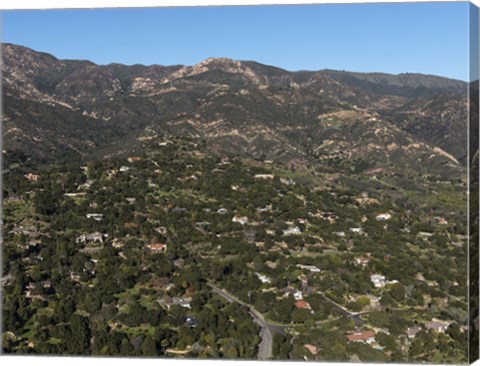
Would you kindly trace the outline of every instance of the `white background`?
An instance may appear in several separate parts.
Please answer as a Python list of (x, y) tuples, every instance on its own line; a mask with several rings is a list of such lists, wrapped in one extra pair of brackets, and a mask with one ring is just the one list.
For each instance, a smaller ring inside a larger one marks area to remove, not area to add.
[[(379, 1), (369, 0), (348, 0), (324, 1), (280, 0), (175, 0), (57, 0), (0, 0), (0, 9), (41, 9), (64, 8), (87, 8), (110, 7), (151, 7), (158, 6), (235, 5), (274, 4), (300, 4), (323, 3), (355, 3), (378, 2), (401, 2), (388, 0)], [(267, 362), (239, 361), (185, 360), (144, 359), (100, 358), (80, 358), (62, 357), (2, 356), (0, 362), (1, 366), (20, 366), (24, 365), (47, 366), (83, 366), (87, 364), (91, 366), (113, 365), (118, 366), (151, 366), (155, 365), (170, 366), (259, 366), (263, 365), (296, 366), (306, 366), (306, 362)], [(315, 366), (324, 366), (330, 364), (324, 363), (314, 363)], [(346, 363), (335, 363), (334, 365), (342, 366), (351, 365)], [(480, 7), (480, 0), (473, 0), (472, 2)], [(402, 2), (416, 2), (413, 0), (405, 0)], [(480, 362), (476, 362), (475, 366), (480, 366)], [(436, 0), (440, 2), (449, 0)]]

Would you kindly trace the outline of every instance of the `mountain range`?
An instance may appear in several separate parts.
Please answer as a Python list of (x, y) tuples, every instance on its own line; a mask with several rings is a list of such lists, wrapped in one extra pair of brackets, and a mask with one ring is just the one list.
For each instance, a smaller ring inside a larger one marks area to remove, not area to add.
[(4, 151), (16, 151), (46, 162), (62, 159), (88, 159), (138, 153), (155, 145), (160, 137), (179, 136), (204, 140), (212, 152), (221, 155), (235, 155), (278, 162), (288, 166), (350, 172), (375, 172), (390, 169), (449, 175), (465, 170), (467, 154), (468, 83), (431, 75), (411, 74), (360, 73), (329, 70), (293, 72), (251, 61), (239, 61), (226, 58), (209, 58), (193, 66), (125, 65), (120, 64), (98, 65), (89, 61), (73, 60), (60, 60), (51, 55), (20, 46), (3, 43), (2, 47), (3, 123)]

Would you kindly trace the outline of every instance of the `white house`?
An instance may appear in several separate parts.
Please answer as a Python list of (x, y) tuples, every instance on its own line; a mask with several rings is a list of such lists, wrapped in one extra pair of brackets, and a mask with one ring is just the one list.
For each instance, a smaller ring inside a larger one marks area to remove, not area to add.
[(356, 228), (351, 228), (349, 229), (351, 232), (360, 234), (363, 233), (363, 228), (355, 227)]
[(296, 227), (290, 227), (287, 229), (283, 231), (283, 235), (296, 235), (301, 233), (301, 231), (299, 227), (295, 226)]
[(232, 219), (232, 222), (235, 222), (240, 224), (243, 225), (247, 224), (249, 221), (248, 217), (242, 216), (243, 217), (238, 216), (234, 216)]
[(91, 218), (97, 221), (101, 221), (103, 219), (104, 215), (102, 214), (94, 213), (90, 213), (92, 214), (86, 214), (86, 218), (90, 219)]
[(307, 270), (313, 273), (318, 273), (322, 271), (317, 267), (312, 265), (307, 265), (297, 264), (297, 266), (298, 268)]
[(393, 280), (389, 281), (382, 275), (375, 274), (370, 276), (372, 282), (376, 288), (382, 288), (386, 286), (386, 285), (398, 283), (398, 281), (397, 280)]
[(255, 273), (256, 275), (262, 283), (271, 283), (271, 279), (268, 277), (264, 275), (259, 273)]
[(274, 175), (272, 174), (257, 174), (253, 177), (256, 179), (273, 179), (274, 177)]
[(391, 219), (391, 214), (387, 213), (381, 213), (376, 216), (376, 220), (379, 221), (385, 221)]
[(303, 293), (300, 291), (296, 291), (293, 295), (293, 296), (296, 301), (301, 300), (303, 300)]

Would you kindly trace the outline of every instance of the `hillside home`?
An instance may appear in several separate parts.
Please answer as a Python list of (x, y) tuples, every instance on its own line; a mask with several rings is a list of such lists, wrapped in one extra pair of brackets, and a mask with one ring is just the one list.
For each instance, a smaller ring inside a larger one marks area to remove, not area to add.
[(256, 210), (258, 212), (268, 212), (272, 210), (272, 204), (269, 204), (264, 207), (257, 207)]
[(105, 238), (108, 237), (108, 234), (104, 234), (97, 232), (93, 232), (95, 233), (83, 234), (76, 238), (76, 243), (81, 243), (85, 244), (89, 242), (96, 242), (103, 243)]
[(425, 323), (425, 328), (434, 330), (438, 333), (445, 333), (448, 328), (452, 322), (453, 321), (442, 321), (434, 318), (430, 321)]
[(185, 208), (180, 207), (176, 207), (172, 209), (172, 212), (175, 213), (183, 213), (187, 211), (187, 209)]
[(191, 299), (187, 299), (178, 297), (174, 297), (173, 299), (172, 297), (172, 301), (171, 305), (178, 305), (184, 308), (186, 308), (190, 309), (191, 307)]
[(320, 273), (321, 271), (318, 267), (311, 265), (307, 265), (297, 264), (296, 266), (301, 269), (303, 270), (307, 270), (313, 273)]
[(248, 217), (242, 216), (243, 217), (238, 216), (234, 216), (232, 219), (232, 222), (238, 223), (242, 225), (244, 225), (248, 223), (249, 221)]
[(146, 246), (148, 250), (152, 252), (157, 253), (165, 252), (167, 249), (167, 244), (159, 243), (155, 243), (153, 244), (149, 244)]
[(304, 347), (305, 348), (313, 355), (315, 356), (318, 355), (319, 350), (318, 349), (317, 347), (311, 344), (305, 344)]
[(386, 286), (386, 285), (398, 283), (398, 281), (397, 280), (393, 280), (389, 281), (382, 275), (375, 274), (370, 276), (372, 282), (376, 288), (382, 288)]
[(381, 213), (376, 216), (376, 220), (379, 221), (385, 221), (391, 219), (391, 214), (387, 213)]
[(86, 218), (91, 219), (89, 218), (96, 220), (96, 221), (100, 221), (102, 220), (104, 216), (103, 214), (96, 213), (92, 213), (90, 214), (86, 214)]
[(274, 175), (272, 174), (257, 174), (253, 177), (256, 179), (273, 179), (274, 177)]
[(311, 306), (307, 301), (301, 300), (297, 300), (295, 303), (295, 307), (298, 309), (302, 309), (311, 310)]
[(261, 282), (265, 284), (266, 283), (271, 283), (271, 279), (265, 275), (259, 273), (255, 273), (255, 274), (259, 279)]
[(359, 234), (363, 233), (363, 228), (355, 227), (356, 228), (352, 228), (348, 229), (350, 230), (350, 232)]
[(375, 341), (375, 334), (373, 331), (369, 330), (370, 331), (357, 332), (346, 335), (349, 342), (358, 342), (362, 343), (369, 344)]
[(28, 174), (25, 174), (25, 178), (30, 181), (36, 182), (37, 181), (40, 179), (40, 176), (35, 174), (30, 173), (26, 173)]
[(407, 328), (406, 333), (409, 339), (413, 339), (416, 335), (418, 333), (422, 330), (422, 328), (418, 326), (415, 326)]
[(290, 185), (288, 186), (294, 185), (296, 184), (294, 180), (287, 178), (281, 177), (280, 180), (280, 182), (286, 185)]
[(370, 260), (370, 258), (363, 256), (355, 258), (355, 263), (360, 266), (365, 267), (367, 266)]
[(296, 227), (289, 227), (288, 229), (284, 230), (283, 231), (283, 235), (287, 236), (288, 235), (297, 235), (301, 233), (301, 231), (299, 227), (295, 226)]

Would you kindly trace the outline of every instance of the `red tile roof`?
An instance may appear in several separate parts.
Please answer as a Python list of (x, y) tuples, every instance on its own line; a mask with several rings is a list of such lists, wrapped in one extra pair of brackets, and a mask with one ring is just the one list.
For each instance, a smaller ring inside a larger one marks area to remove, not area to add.
[(307, 302), (303, 300), (298, 300), (297, 302), (296, 300), (295, 306), (299, 309), (306, 309), (310, 310), (311, 308), (310, 304)]
[(347, 337), (348, 341), (353, 342), (365, 341), (369, 339), (374, 338), (375, 334), (373, 331), (363, 331), (365, 332), (360, 332), (347, 335)]

